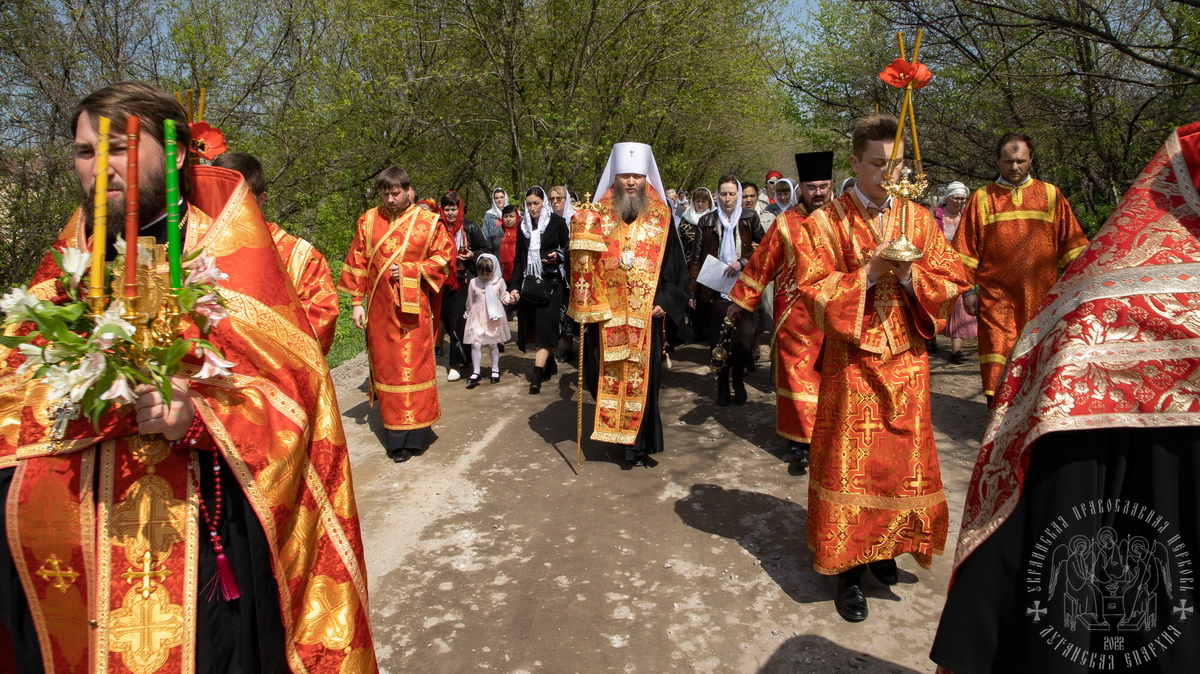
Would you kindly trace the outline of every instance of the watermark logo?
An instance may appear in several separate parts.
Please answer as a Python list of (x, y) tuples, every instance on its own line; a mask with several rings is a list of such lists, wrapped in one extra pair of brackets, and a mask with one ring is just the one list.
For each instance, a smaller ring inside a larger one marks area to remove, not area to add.
[(1193, 598), (1194, 580), (1191, 551), (1169, 521), (1151, 508), (1126, 499), (1102, 499), (1083, 502), (1052, 521), (1039, 536), (1026, 567), (1026, 590), (1028, 599), (1024, 615), (1041, 640), (1062, 657), (1091, 669), (1118, 670), (1144, 665), (1171, 647), (1183, 634), (1185, 623), (1196, 620)]

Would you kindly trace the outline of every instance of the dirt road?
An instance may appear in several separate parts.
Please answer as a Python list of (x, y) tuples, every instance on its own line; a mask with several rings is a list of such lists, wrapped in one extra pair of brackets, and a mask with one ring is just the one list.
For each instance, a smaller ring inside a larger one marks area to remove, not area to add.
[(434, 426), (438, 438), (428, 451), (405, 464), (393, 464), (381, 450), (379, 418), (367, 407), (363, 356), (333, 370), (350, 446), (370, 580), (372, 620), (380, 665), (385, 672), (666, 672), (904, 672), (933, 670), (927, 655), (947, 586), (964, 494), (986, 417), (972, 348), (967, 365), (953, 366), (938, 355), (932, 356), (933, 418), (951, 516), (951, 541), (931, 571), (921, 570), (910, 557), (900, 558), (901, 584), (889, 589), (867, 576), (870, 619), (855, 625), (840, 620), (831, 602), (836, 580), (812, 572), (805, 528), (807, 478), (787, 475), (786, 442), (775, 436), (773, 399), (765, 366), (747, 378), (751, 398), (745, 406), (714, 406), (715, 379), (706, 374), (707, 350), (692, 345), (680, 350), (663, 383), (666, 450), (653, 468), (624, 469), (617, 449), (585, 440), (583, 468), (575, 470), (575, 368), (568, 366), (537, 395), (528, 395), (525, 375), (533, 362), (509, 344), (500, 383), (466, 391), (464, 382), (438, 382), (443, 418)]

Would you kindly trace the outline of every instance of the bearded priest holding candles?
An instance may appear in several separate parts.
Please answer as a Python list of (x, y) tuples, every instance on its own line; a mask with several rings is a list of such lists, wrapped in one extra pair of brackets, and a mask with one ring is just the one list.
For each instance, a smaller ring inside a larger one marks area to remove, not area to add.
[[(231, 671), (372, 671), (376, 666), (367, 618), (365, 569), (345, 441), (330, 380), (320, 348), (276, 258), (272, 237), (243, 179), (234, 171), (186, 163), (190, 137), (184, 110), (169, 93), (138, 82), (118, 82), (82, 100), (71, 123), (82, 203), (53, 245), (56, 250), (104, 248), (112, 261), (115, 235), (91, 241), (93, 186), (107, 182), (107, 220), (123, 223), (128, 173), (126, 118), (140, 119), (137, 234), (162, 244), (174, 236), (168, 206), (178, 206), (182, 260), (200, 249), (230, 276), (219, 283), (228, 316), (206, 336), (228, 361), (208, 362), (189, 356), (172, 382), (170, 403), (152, 386), (137, 387), (134, 403), (114, 407), (94, 425), (84, 418), (70, 420), (59, 440), (52, 436), (49, 387), (20, 368), (24, 353), (0, 347), (0, 508), (8, 533), (0, 541), (0, 623), (12, 639), (12, 650), (0, 648), (0, 671), (226, 672)], [(52, 301), (62, 295), (55, 263), (49, 254), (36, 271), (28, 292)], [(173, 165), (164, 167), (164, 121), (174, 122), (180, 151)], [(98, 132), (101, 116), (112, 120), (112, 140), (106, 154)], [(171, 170), (177, 171), (179, 200), (166, 198)], [(197, 328), (186, 318), (179, 324), (182, 337), (197, 337)], [(9, 332), (31, 331), (27, 324), (10, 326)], [(199, 273), (194, 262), (182, 271)]]

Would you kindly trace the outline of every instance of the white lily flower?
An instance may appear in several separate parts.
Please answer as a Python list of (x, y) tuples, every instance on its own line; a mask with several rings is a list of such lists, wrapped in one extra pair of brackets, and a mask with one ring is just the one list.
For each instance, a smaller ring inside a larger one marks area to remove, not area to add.
[(77, 363), (54, 365), (43, 379), (50, 387), (52, 397), (65, 397), (71, 402), (78, 402), (102, 374), (106, 366), (103, 354), (97, 352), (90, 354)]
[(118, 327), (125, 332), (126, 336), (132, 336), (135, 331), (135, 326), (122, 318), (123, 308), (123, 301), (114, 298), (101, 316), (95, 319), (95, 323), (98, 330), (110, 326)]
[(31, 368), (40, 367), (43, 363), (54, 364), (60, 362), (72, 353), (68, 350), (52, 344), (43, 346), (26, 343), (18, 345), (18, 350), (25, 358), (24, 362), (17, 368), (17, 374), (22, 373)]
[(91, 258), (88, 254), (78, 248), (72, 247), (68, 247), (61, 251), (62, 268), (65, 274), (69, 275), (73, 287), (77, 287), (85, 274), (90, 270)]
[[(152, 260), (151, 251), (145, 246), (138, 242), (137, 247), (137, 262), (139, 266), (149, 266)], [(118, 234), (118, 238), (114, 245), (116, 252), (125, 257), (127, 245), (123, 237)]]
[(134, 401), (135, 398), (133, 390), (127, 378), (123, 375), (117, 375), (109, 389), (99, 397), (102, 400), (115, 400), (120, 404), (128, 404)]
[(232, 374), (230, 368), (237, 364), (224, 360), (213, 350), (201, 347), (200, 350), (204, 356), (204, 363), (196, 378), (206, 379), (218, 376), (223, 376)]
[(36, 306), (39, 300), (36, 296), (28, 291), (25, 286), (18, 286), (0, 298), (0, 311), (5, 315), (4, 324), (7, 325), (20, 322), (29, 317), (28, 309)]
[(220, 271), (215, 265), (215, 259), (210, 256), (202, 254), (193, 259), (188, 266), (189, 272), (188, 276), (185, 282), (186, 285), (201, 284), (208, 285), (214, 285), (219, 281), (227, 279), (228, 275)]
[(212, 293), (208, 293), (200, 298), (193, 307), (192, 311), (206, 317), (208, 321), (208, 330), (214, 329), (220, 321), (228, 317), (228, 312), (217, 300), (217, 296)]

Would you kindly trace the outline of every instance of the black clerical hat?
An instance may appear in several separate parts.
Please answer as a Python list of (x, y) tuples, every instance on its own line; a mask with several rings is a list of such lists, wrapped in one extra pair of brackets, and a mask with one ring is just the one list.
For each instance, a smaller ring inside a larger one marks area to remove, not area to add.
[(832, 180), (833, 158), (834, 154), (830, 151), (824, 152), (796, 153), (795, 158), (798, 174), (798, 182), (806, 182)]

